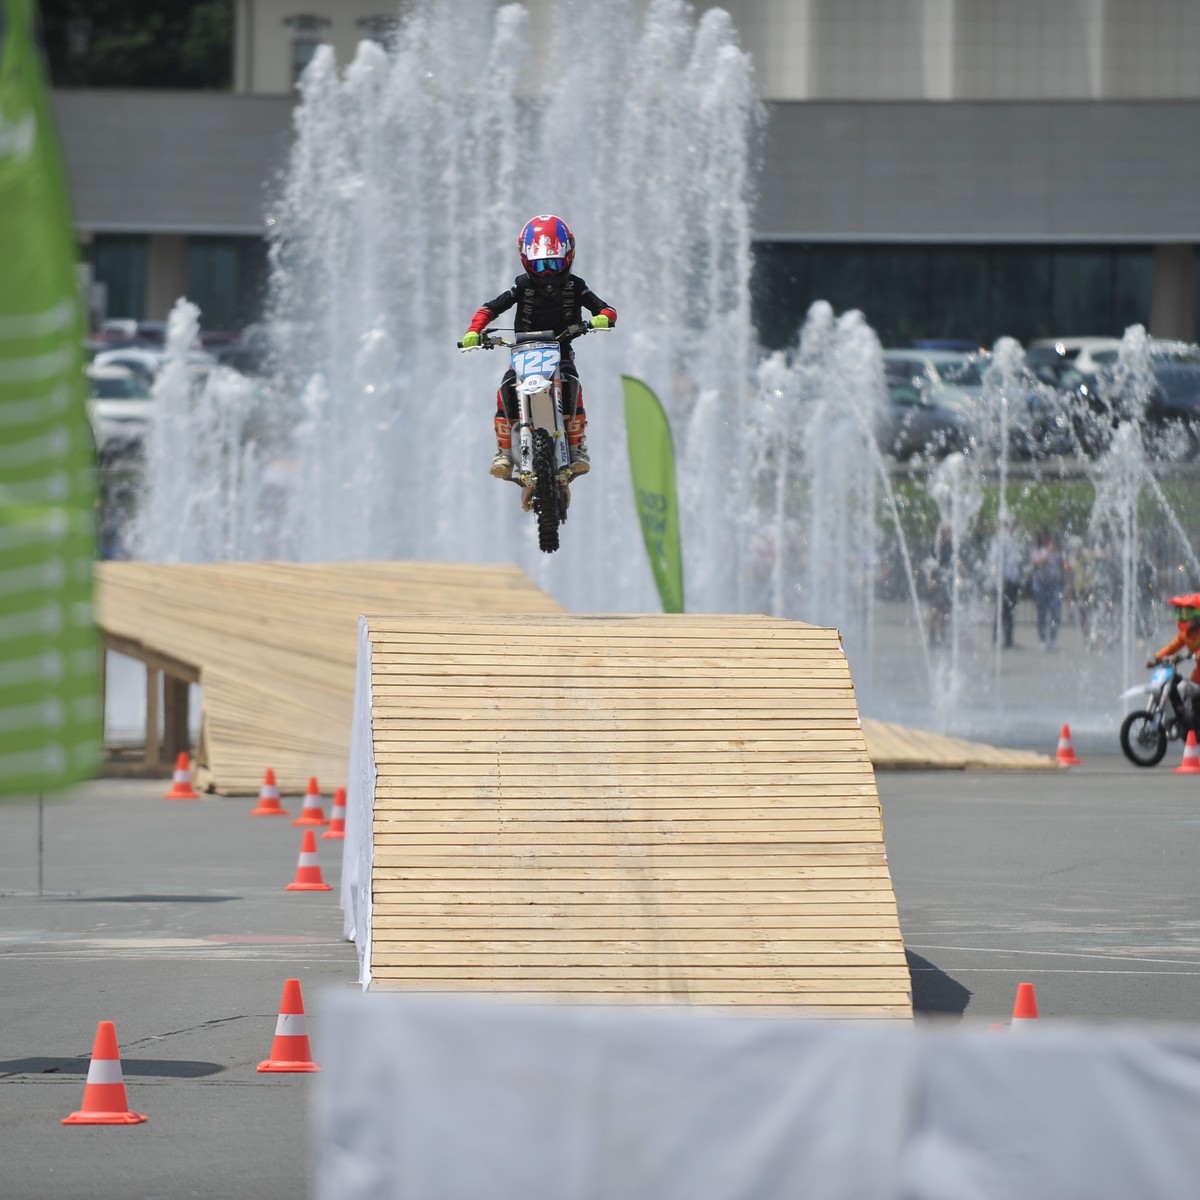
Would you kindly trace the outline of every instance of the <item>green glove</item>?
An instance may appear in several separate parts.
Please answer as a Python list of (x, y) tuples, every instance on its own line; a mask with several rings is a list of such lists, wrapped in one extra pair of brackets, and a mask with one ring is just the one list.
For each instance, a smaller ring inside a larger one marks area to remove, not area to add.
[(591, 328), (596, 329), (606, 329), (610, 327), (610, 319), (606, 316), (602, 314), (591, 317), (590, 322)]
[(460, 344), (463, 349), (477, 347), (480, 342), (480, 334), (475, 331), (468, 331), (463, 337)]

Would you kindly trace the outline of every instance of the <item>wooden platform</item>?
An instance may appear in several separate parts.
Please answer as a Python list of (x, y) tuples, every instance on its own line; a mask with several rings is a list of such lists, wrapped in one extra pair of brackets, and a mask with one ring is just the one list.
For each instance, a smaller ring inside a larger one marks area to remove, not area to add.
[(877, 770), (996, 770), (1033, 771), (1066, 769), (1054, 756), (1030, 751), (997, 747), (895, 724), (864, 718), (862, 723), (871, 761)]
[(356, 729), (357, 747), (367, 738), (375, 769), (370, 967), (374, 988), (527, 992), (588, 1001), (682, 1002), (828, 1011), (848, 1016), (910, 1016), (910, 981), (884, 849), (878, 795), (838, 632), (759, 616), (540, 617), (535, 630), (516, 618), (377, 616), (367, 618), (370, 644), (370, 729)]
[(308, 778), (315, 775), (327, 790), (345, 783), (360, 613), (374, 609), (414, 612), (561, 612), (561, 607), (515, 566), (398, 563), (330, 564), (259, 563), (171, 564), (104, 562), (95, 565), (97, 622), (108, 646), (146, 662), (152, 677), (163, 675), (165, 720), (154, 727), (154, 758), (171, 766), (176, 748), (187, 749), (186, 685), (197, 681), (203, 689), (203, 710), (196, 755), (196, 786), (227, 794), (255, 794), (269, 765), (284, 792), (303, 793)]
[[(144, 749), (136, 758), (125, 752), (115, 766), (120, 773), (170, 774), (177, 751), (188, 750), (188, 685), (198, 682), (204, 695), (200, 740), (195, 748), (197, 785), (224, 794), (255, 794), (267, 766), (274, 768), (284, 792), (300, 793), (313, 774), (330, 789), (346, 777), (359, 613), (366, 611), (454, 613), (500, 611), (562, 612), (561, 607), (515, 567), (450, 564), (377, 563), (357, 564), (228, 563), (199, 565), (104, 562), (95, 565), (97, 618), (107, 646), (147, 663), (150, 717)], [(1054, 757), (992, 747), (863, 719), (868, 754), (877, 769), (1057, 769)]]

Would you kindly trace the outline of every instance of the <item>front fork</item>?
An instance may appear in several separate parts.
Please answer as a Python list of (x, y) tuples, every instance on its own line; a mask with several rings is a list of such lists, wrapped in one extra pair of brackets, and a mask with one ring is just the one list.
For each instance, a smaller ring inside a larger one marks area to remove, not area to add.
[(533, 462), (534, 432), (538, 427), (550, 431), (553, 439), (555, 463), (563, 496), (564, 508), (569, 502), (570, 460), (566, 434), (562, 417), (561, 378), (555, 378), (552, 388), (531, 395), (518, 393), (519, 417), (512, 427), (514, 463), (513, 481), (522, 487), (522, 506), (527, 512), (531, 505), (536, 479)]

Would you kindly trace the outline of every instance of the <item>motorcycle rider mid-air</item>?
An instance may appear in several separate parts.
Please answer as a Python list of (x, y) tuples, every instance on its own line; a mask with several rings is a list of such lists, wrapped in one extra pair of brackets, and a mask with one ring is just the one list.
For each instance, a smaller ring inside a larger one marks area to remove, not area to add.
[(1200, 591), (1169, 598), (1168, 602), (1175, 610), (1178, 633), (1168, 644), (1158, 650), (1146, 665), (1152, 667), (1161, 660), (1184, 650), (1196, 657), (1196, 664), (1191, 675), (1191, 681), (1200, 685)]
[[(579, 276), (571, 274), (576, 242), (567, 224), (556, 215), (544, 214), (528, 220), (518, 239), (518, 250), (525, 273), (516, 278), (512, 287), (477, 310), (460, 344), (464, 349), (479, 345), (481, 332), (494, 319), (514, 306), (517, 311), (514, 326), (517, 332), (550, 331), (557, 335), (581, 321), (583, 307), (593, 314), (590, 324), (594, 328), (608, 328), (616, 324), (617, 314)], [(569, 341), (561, 346), (562, 402), (572, 475), (585, 474), (590, 468), (585, 432), (586, 420), (581, 387)], [(497, 408), (494, 423), (498, 448), (489, 473), (502, 480), (513, 477), (512, 426), (519, 412), (514, 370), (508, 369), (497, 392)]]

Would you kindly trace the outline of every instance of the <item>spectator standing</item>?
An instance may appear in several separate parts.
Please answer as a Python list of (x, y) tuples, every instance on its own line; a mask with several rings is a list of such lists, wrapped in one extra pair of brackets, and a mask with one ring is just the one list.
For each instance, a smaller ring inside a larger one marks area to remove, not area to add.
[(1030, 557), (1031, 571), (1031, 588), (1036, 608), (1038, 637), (1043, 650), (1054, 650), (1062, 613), (1062, 600), (1065, 571), (1065, 560), (1059, 538), (1044, 528), (1039, 533)]
[(993, 572), (1000, 578), (1000, 611), (998, 615), (998, 625), (1004, 648), (1015, 648), (1013, 639), (1015, 614), (1020, 595), (1022, 575), (1022, 556), (1011, 516), (1006, 516), (993, 544), (991, 557)]

